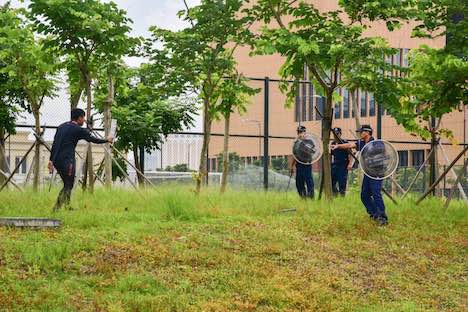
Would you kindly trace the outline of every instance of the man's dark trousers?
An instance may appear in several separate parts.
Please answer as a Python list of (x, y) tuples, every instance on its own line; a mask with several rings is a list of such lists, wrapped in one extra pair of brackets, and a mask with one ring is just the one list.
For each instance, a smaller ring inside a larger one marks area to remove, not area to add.
[(314, 184), (312, 174), (312, 165), (304, 165), (296, 162), (296, 187), (298, 192), (301, 197), (306, 198), (314, 198)]
[(71, 161), (61, 163), (55, 163), (54, 165), (64, 184), (64, 186), (60, 192), (54, 210), (60, 209), (63, 205), (67, 206), (71, 205), (70, 204), (71, 193), (73, 188), (75, 179), (75, 163)]
[(346, 192), (347, 182), (348, 175), (347, 164), (343, 165), (332, 165), (332, 189), (334, 194), (337, 195), (338, 193), (343, 196), (344, 196)]
[(361, 200), (370, 216), (375, 219), (380, 219), (387, 220), (387, 216), (385, 212), (385, 207), (381, 192), (382, 186), (382, 180), (378, 180), (372, 179), (365, 175), (363, 179), (361, 193)]

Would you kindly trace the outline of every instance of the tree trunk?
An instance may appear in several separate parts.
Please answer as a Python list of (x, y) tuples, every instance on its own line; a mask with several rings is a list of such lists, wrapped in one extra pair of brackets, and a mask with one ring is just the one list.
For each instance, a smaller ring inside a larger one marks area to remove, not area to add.
[[(0, 170), (4, 171), (2, 172), (7, 172), (6, 158), (5, 141), (5, 129), (1, 127), (0, 128)], [(6, 179), (1, 173), (0, 176), (0, 186), (1, 184), (2, 186)]]
[(324, 117), (322, 120), (322, 129), (323, 153), (322, 157), (323, 173), (323, 189), (324, 199), (328, 200), (332, 199), (331, 166), (331, 157), (329, 148), (330, 138), (330, 134), (332, 122), (332, 116), (333, 100), (332, 96), (333, 94), (333, 90), (328, 90), (327, 95), (327, 102), (323, 112)]
[[(33, 185), (33, 189), (36, 193), (39, 189), (40, 177), (41, 171), (40, 173), (41, 164), (40, 157), (40, 153), (41, 145), (36, 141), (35, 145), (34, 162), (34, 170)], [(35, 121), (35, 130), (38, 136), (41, 132), (40, 122), (40, 118), (39, 109), (37, 108), (33, 108), (33, 113)]]
[[(104, 123), (105, 133), (106, 139), (110, 135), (111, 125), (111, 109), (114, 95), (114, 91), (113, 80), (111, 75), (109, 75), (108, 95), (108, 99), (104, 105)], [(112, 157), (109, 153), (105, 153), (104, 165), (105, 171), (105, 186), (109, 189), (112, 185)], [(109, 151), (111, 150), (110, 143), (106, 143), (106, 147)]]
[(224, 138), (223, 151), (223, 169), (221, 183), (221, 187), (220, 192), (223, 193), (225, 192), (226, 188), (229, 171), (229, 139), (230, 117), (230, 113), (228, 113), (228, 114), (225, 118)]
[(350, 92), (351, 95), (351, 99), (354, 113), (354, 117), (355, 121), (356, 129), (358, 129), (361, 127), (360, 118), (360, 112), (358, 106), (359, 100), (357, 97), (357, 90), (354, 90)]
[[(358, 106), (359, 100), (357, 96), (357, 90), (353, 90), (351, 93), (351, 97), (353, 108), (353, 109), (355, 112), (354, 116), (356, 129), (358, 129), (361, 127), (360, 116), (360, 112)], [(360, 183), (363, 179), (363, 173), (361, 170), (357, 170), (357, 174), (358, 182)]]
[(83, 88), (81, 86), (78, 91), (75, 93), (71, 95), (71, 100), (70, 106), (71, 110), (77, 108), (79, 102), (83, 92)]
[(206, 185), (206, 179), (208, 175), (207, 168), (207, 157), (208, 147), (210, 142), (211, 132), (211, 127), (212, 121), (209, 115), (209, 110), (210, 106), (208, 100), (204, 100), (204, 128), (203, 143), (200, 158), (199, 173), (196, 182), (196, 193), (199, 193), (202, 185)]
[(134, 157), (134, 162), (135, 166), (138, 170), (136, 173), (138, 181), (138, 183), (140, 187), (144, 187), (144, 180), (140, 173), (138, 173), (142, 171), (141, 168), (141, 164), (139, 158), (139, 149), (138, 145), (134, 143), (132, 149)]
[(87, 179), (88, 173), (87, 169), (88, 165), (88, 161), (87, 159), (88, 155), (86, 155), (84, 166), (83, 177), (82, 189), (84, 192), (87, 188)]
[[(91, 143), (88, 143), (87, 154), (87, 168), (88, 188), (88, 192), (93, 193), (94, 191), (94, 183), (93, 160), (92, 147)], [(90, 76), (89, 71), (86, 76), (86, 83), (87, 105), (87, 126), (92, 130), (92, 116), (91, 118), (92, 112), (92, 80)]]

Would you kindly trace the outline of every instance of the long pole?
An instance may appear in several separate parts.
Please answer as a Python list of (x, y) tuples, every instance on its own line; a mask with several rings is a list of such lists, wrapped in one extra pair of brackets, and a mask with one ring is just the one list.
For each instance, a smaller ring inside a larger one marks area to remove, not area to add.
[[(136, 173), (141, 175), (150, 185), (155, 186), (153, 182), (150, 180), (137, 168), (127, 159), (123, 153), (118, 150), (112, 143), (111, 145), (111, 149), (115, 151), (122, 159), (136, 171)], [(93, 130), (91, 130), (93, 133), (102, 138), (102, 135), (97, 132)], [(108, 151), (110, 154), (110, 151), (106, 149), (106, 146), (104, 146), (104, 149)]]
[[(15, 186), (19, 191), (23, 191), (23, 189), (21, 189), (21, 187), (16, 184), (12, 179), (10, 182), (13, 186)], [(8, 178), (8, 174), (3, 171), (0, 168), (0, 176), (1, 174), (4, 178)]]
[(451, 200), (453, 196), (453, 194), (457, 185), (460, 184), (461, 181), (464, 176), (468, 165), (468, 161), (465, 161), (464, 165), (457, 178), (451, 189), (445, 204), (445, 209), (447, 209)]
[(268, 187), (269, 181), (268, 182), (269, 175), (268, 177), (269, 161), (269, 81), (269, 77), (265, 77), (264, 86), (264, 135), (263, 140), (264, 140), (263, 163), (263, 175), (264, 189), (268, 191)]
[(16, 166), (15, 168), (8, 178), (0, 188), (0, 192), (4, 189), (7, 184), (11, 181), (13, 177), (17, 172), (21, 166), (35, 146), (36, 146), (37, 142), (33, 143), (21, 160)]
[(402, 199), (404, 199), (408, 193), (409, 193), (417, 179), (419, 175), (423, 169), (426, 165), (429, 160), (431, 155), (434, 151), (432, 148), (428, 156), (423, 163), (419, 168), (417, 172), (407, 189), (404, 193), (402, 197)]
[(447, 174), (450, 170), (461, 157), (465, 154), (468, 149), (468, 146), (465, 146), (462, 152), (458, 154), (458, 155), (447, 168), (444, 172), (430, 187), (417, 201), (416, 204), (417, 205), (426, 197), (429, 195), (438, 184)]
[[(467, 200), (467, 197), (464, 191), (463, 187), (460, 182), (456, 184), (458, 188), (461, 196), (464, 200)], [(443, 146), (441, 145), (439, 145), (446, 164), (449, 164), (449, 160), (445, 150)], [(454, 179), (457, 179), (457, 175), (453, 169), (450, 170), (450, 171)], [(445, 186), (444, 189), (445, 191)]]

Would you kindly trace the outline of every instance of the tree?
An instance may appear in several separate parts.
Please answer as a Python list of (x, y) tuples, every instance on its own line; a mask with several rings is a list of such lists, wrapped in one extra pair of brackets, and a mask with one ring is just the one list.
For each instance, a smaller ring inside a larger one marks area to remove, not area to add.
[[(45, 98), (54, 96), (56, 89), (55, 85), (56, 81), (54, 76), (60, 68), (57, 62), (56, 51), (44, 45), (44, 40), (36, 38), (31, 25), (26, 22), (21, 16), (19, 10), (6, 9), (0, 12), (0, 44), (2, 48), (0, 55), (0, 62), (4, 64), (1, 70), (4, 75), (8, 75), (8, 81), (5, 88), (10, 89), (9, 84), (13, 90), (17, 88), (19, 83), (26, 99), (27, 109), (33, 114), (35, 122), (35, 130), (38, 135), (41, 131), (40, 122), (40, 110)], [(36, 142), (35, 150), (34, 173), (33, 187), (36, 192), (38, 190), (40, 173), (40, 144)]]
[(237, 73), (235, 76), (227, 78), (222, 82), (220, 87), (221, 99), (215, 110), (223, 117), (225, 123), (224, 130), (223, 153), (222, 158), (223, 170), (221, 180), (221, 193), (224, 193), (226, 188), (228, 175), (231, 167), (230, 168), (229, 147), (230, 121), (231, 114), (236, 111), (240, 114), (245, 113), (246, 109), (246, 105), (249, 101), (250, 97), (259, 92), (259, 89), (252, 88), (246, 83), (246, 79)]
[[(117, 147), (127, 151), (132, 149), (137, 169), (143, 171), (139, 162), (139, 153), (140, 147), (144, 148), (148, 152), (154, 149), (158, 149), (164, 138), (170, 133), (182, 130), (183, 127), (191, 126), (193, 121), (193, 117), (196, 113), (196, 107), (190, 102), (185, 102), (180, 99), (174, 98), (167, 98), (156, 96), (158, 93), (157, 86), (148, 83), (145, 79), (147, 71), (147, 65), (143, 65), (141, 70), (129, 70), (125, 84), (118, 84), (116, 90), (115, 104), (113, 108), (113, 114), (119, 125)], [(142, 176), (138, 175), (139, 183), (142, 185), (144, 181)]]
[[(326, 199), (332, 199), (330, 154), (329, 149), (330, 132), (332, 123), (335, 91), (339, 88), (349, 88), (351, 79), (346, 78), (356, 62), (361, 62), (373, 61), (373, 66), (368, 67), (366, 75), (378, 75), (385, 71), (386, 66), (383, 60), (389, 49), (384, 39), (380, 38), (363, 38), (363, 31), (366, 26), (351, 24), (342, 20), (340, 10), (321, 13), (311, 4), (300, 1), (279, 0), (259, 0), (257, 4), (250, 10), (250, 14), (267, 25), (263, 27), (255, 45), (257, 54), (269, 54), (278, 53), (286, 58), (279, 73), (282, 78), (299, 81), (304, 76), (304, 66), (307, 66), (311, 80), (315, 81), (319, 90), (326, 98), (326, 103), (324, 107), (322, 123), (323, 154), (322, 158), (323, 168), (324, 194)], [(294, 101), (299, 82), (293, 84), (283, 83), (279, 86), (288, 96), (288, 105)], [(278, 24), (273, 26), (272, 20)]]
[[(125, 65), (122, 61), (116, 61), (112, 62), (103, 62), (98, 68), (95, 80), (97, 82), (94, 91), (95, 106), (98, 111), (104, 115), (104, 122), (105, 136), (107, 137), (110, 135), (112, 115), (111, 113), (114, 100), (115, 86), (125, 85), (129, 72)], [(113, 168), (112, 157), (111, 153), (106, 153), (104, 157), (105, 185), (109, 188), (112, 184), (114, 174), (112, 172)], [(106, 144), (106, 148), (110, 151), (110, 144)]]
[(165, 170), (165, 171), (172, 172), (189, 172), (191, 171), (188, 165), (186, 164), (177, 164), (173, 166), (167, 166)]
[(431, 158), (431, 182), (435, 182), (437, 161), (436, 156), (437, 143), (441, 134), (451, 138), (451, 131), (439, 128), (442, 117), (466, 103), (468, 90), (467, 77), (467, 56), (466, 34), (468, 30), (468, 24), (465, 18), (468, 12), (466, 1), (454, 0), (439, 0), (433, 1), (417, 0), (391, 1), (341, 0), (342, 5), (353, 20), (360, 21), (367, 19), (374, 21), (385, 21), (389, 30), (397, 28), (400, 24), (411, 20), (416, 22), (413, 31), (413, 37), (435, 38), (445, 36), (447, 45), (442, 49), (434, 49), (424, 46), (413, 52), (407, 77), (398, 81), (399, 85), (389, 84), (388, 88), (398, 89), (400, 96), (387, 101), (387, 107), (394, 118), (409, 131), (419, 135), (424, 139), (431, 138), (431, 146), (434, 151)]
[[(80, 88), (84, 82), (86, 92), (88, 127), (92, 128), (92, 111), (93, 107), (92, 92), (93, 76), (96, 72), (95, 64), (112, 56), (123, 56), (128, 49), (129, 39), (128, 34), (131, 30), (130, 25), (131, 21), (124, 10), (120, 10), (114, 2), (102, 2), (98, 0), (70, 0), (66, 1), (60, 0), (31, 0), (29, 7), (37, 32), (52, 36), (50, 44), (59, 48), (63, 55), (67, 55), (69, 61), (74, 62), (81, 75), (79, 80), (75, 72), (69, 70), (69, 79), (72, 84), (71, 89), (77, 90), (73, 95), (79, 98)], [(94, 187), (92, 149), (89, 143), (87, 154), (89, 189), (92, 193)]]
[[(229, 173), (238, 171), (241, 167), (241, 157), (235, 152), (232, 152), (228, 153), (228, 164), (229, 168), (228, 171)], [(219, 160), (218, 164), (218, 168), (224, 168), (224, 153), (219, 153), (221, 154), (216, 155)]]
[[(5, 72), (6, 64), (0, 61), (0, 170), (7, 173), (9, 165), (7, 162), (5, 151), (5, 137), (9, 134), (15, 134), (16, 117), (19, 110), (24, 108), (24, 93), (20, 81), (11, 77)], [(0, 14), (5, 14), (10, 10), (9, 3), (7, 3), (0, 7)], [(0, 173), (0, 184), (4, 184), (5, 177)], [(0, 28), (7, 27), (1, 22)], [(3, 45), (0, 43), (0, 49), (3, 50)], [(8, 21), (7, 19), (3, 20), (2, 21)]]
[(217, 112), (218, 105), (222, 98), (222, 87), (224, 78), (231, 75), (235, 68), (234, 52), (240, 43), (248, 39), (250, 34), (248, 29), (252, 19), (244, 14), (240, 14), (241, 8), (248, 2), (244, 0), (202, 0), (200, 5), (184, 10), (178, 14), (185, 20), (190, 23), (190, 27), (174, 32), (155, 27), (151, 28), (153, 35), (148, 52), (152, 59), (163, 65), (168, 81), (179, 81), (180, 85), (185, 86), (185, 92), (194, 92), (202, 102), (203, 112), (203, 127), (204, 133), (202, 150), (201, 151), (199, 172), (197, 179), (196, 191), (199, 192), (207, 177), (206, 155), (210, 141), (212, 121)]

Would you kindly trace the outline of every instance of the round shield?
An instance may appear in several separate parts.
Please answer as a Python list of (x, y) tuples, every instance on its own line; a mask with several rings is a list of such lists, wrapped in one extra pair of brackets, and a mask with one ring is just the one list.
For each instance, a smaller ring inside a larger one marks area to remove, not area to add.
[(303, 139), (298, 139), (294, 142), (293, 149), (293, 156), (296, 161), (302, 164), (308, 165), (313, 163), (320, 159), (322, 152), (322, 144), (321, 140), (316, 135), (306, 134)]
[(399, 160), (398, 153), (392, 144), (383, 140), (373, 140), (365, 145), (359, 154), (359, 164), (365, 175), (373, 179), (382, 180), (392, 175), (398, 167)]

